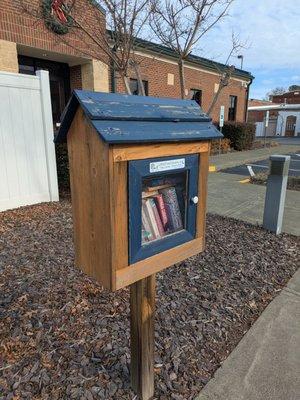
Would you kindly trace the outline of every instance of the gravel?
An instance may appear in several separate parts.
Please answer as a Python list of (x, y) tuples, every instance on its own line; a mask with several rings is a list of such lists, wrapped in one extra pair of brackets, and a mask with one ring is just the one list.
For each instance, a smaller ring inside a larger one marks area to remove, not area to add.
[[(66, 199), (58, 203), (38, 205), (0, 213), (0, 399), (88, 399), (136, 399), (130, 388), (129, 368), (130, 364), (129, 341), (129, 295), (128, 288), (111, 294), (73, 267), (72, 222), (70, 202)], [(299, 238), (284, 234), (276, 236), (257, 227), (231, 219), (209, 215), (207, 225), (206, 251), (157, 275), (157, 301), (155, 347), (155, 399), (187, 400), (195, 397), (273, 298), (279, 292), (296, 270), (300, 262)]]

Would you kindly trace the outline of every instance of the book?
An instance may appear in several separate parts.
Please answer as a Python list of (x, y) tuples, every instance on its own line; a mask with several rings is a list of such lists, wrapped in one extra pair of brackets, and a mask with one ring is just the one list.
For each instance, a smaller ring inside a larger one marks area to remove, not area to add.
[(146, 217), (150, 226), (151, 230), (153, 234), (153, 238), (155, 239), (160, 238), (160, 234), (159, 231), (154, 214), (150, 201), (149, 197), (146, 201), (145, 199), (145, 211)]
[(161, 192), (164, 201), (168, 219), (168, 226), (170, 230), (176, 231), (182, 229), (183, 229), (182, 219), (176, 192), (175, 187), (169, 187), (171, 188), (162, 189)]
[(154, 196), (153, 197), (156, 204), (157, 209), (161, 220), (164, 231), (166, 231), (168, 226), (168, 220), (167, 213), (165, 208), (165, 204), (163, 199), (163, 195), (161, 193)]
[(142, 224), (142, 229), (141, 227), (142, 231), (142, 237), (141, 235), (142, 240), (142, 244), (148, 241), (147, 233), (145, 229), (143, 222)]
[(158, 191), (157, 190), (153, 191), (148, 191), (148, 187), (145, 191), (142, 191), (142, 199), (149, 197), (153, 197), (154, 195), (158, 194)]
[(153, 233), (149, 224), (145, 211), (145, 206), (146, 205), (142, 204), (142, 242), (146, 242), (150, 241), (154, 239), (153, 234)]
[(164, 236), (165, 235), (165, 231), (159, 214), (155, 201), (153, 198), (150, 198), (149, 201), (152, 208), (155, 219), (159, 233), (160, 237)]

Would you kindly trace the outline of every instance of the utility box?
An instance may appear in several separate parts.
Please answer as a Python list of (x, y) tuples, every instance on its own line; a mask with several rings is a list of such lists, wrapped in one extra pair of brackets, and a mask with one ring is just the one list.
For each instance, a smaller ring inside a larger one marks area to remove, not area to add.
[(80, 91), (75, 91), (65, 111), (56, 141), (61, 142), (67, 140), (69, 159), (71, 192), (72, 200), (76, 266), (110, 290), (114, 291), (138, 281), (204, 250), (207, 186), (210, 140), (223, 137), (195, 101), (169, 99)]

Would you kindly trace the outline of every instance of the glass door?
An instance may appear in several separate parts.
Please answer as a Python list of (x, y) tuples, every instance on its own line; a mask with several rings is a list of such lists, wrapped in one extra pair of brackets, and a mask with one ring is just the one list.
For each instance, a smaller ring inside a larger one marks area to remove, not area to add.
[(171, 157), (133, 161), (129, 162), (129, 247), (130, 263), (143, 259), (191, 240), (195, 237), (196, 217), (196, 210), (198, 199), (198, 155), (187, 155), (189, 156)]

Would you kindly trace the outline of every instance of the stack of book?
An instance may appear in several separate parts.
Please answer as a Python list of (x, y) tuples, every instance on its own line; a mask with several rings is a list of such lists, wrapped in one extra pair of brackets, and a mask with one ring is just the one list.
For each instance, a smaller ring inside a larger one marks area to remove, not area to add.
[(142, 244), (145, 244), (154, 240), (159, 239), (167, 235), (177, 231), (183, 229), (182, 218), (179, 205), (178, 198), (175, 187), (167, 184), (154, 187), (146, 187), (142, 193)]

